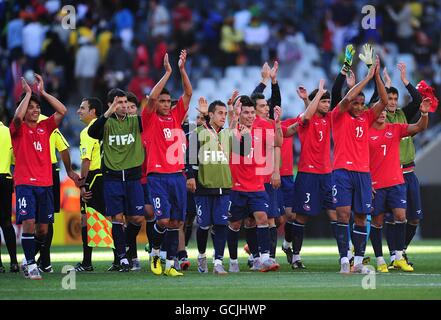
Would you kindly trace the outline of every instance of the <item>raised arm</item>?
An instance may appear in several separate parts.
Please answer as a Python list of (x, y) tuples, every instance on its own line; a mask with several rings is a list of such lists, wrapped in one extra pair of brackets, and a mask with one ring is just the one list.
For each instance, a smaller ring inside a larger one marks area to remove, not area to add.
[(165, 70), (165, 72), (163, 76), (159, 81), (152, 89), (148, 97), (148, 101), (146, 107), (145, 107), (147, 112), (156, 112), (156, 107), (159, 96), (161, 92), (164, 88), (166, 84), (172, 73), (172, 69), (168, 58), (168, 53), (166, 53), (164, 57), (164, 62), (163, 62)]
[(24, 118), (31, 98), (32, 92), (31, 88), (30, 87), (24, 78), (23, 77), (21, 78), (23, 91), (25, 92), (25, 96), (21, 102), (20, 103), (15, 112), (13, 119), (14, 124), (16, 128), (20, 127), (22, 123)]
[(428, 113), (430, 109), (431, 102), (431, 98), (426, 98), (421, 102), (420, 106), (419, 111), (420, 109), (421, 114), (420, 118), (417, 123), (413, 124), (408, 125), (408, 132), (410, 136), (412, 136), (420, 132), (425, 130), (428, 126)]
[(184, 102), (184, 107), (186, 110), (188, 109), (192, 94), (192, 88), (190, 80), (185, 69), (185, 65), (187, 53), (186, 50), (182, 50), (180, 54), (179, 60), (178, 64), (182, 80), (182, 84), (184, 92), (182, 96), (183, 104)]
[(298, 95), (302, 100), (304, 103), (305, 109), (307, 108), (310, 102), (308, 98), (308, 93), (306, 88), (302, 86), (299, 86), (296, 90), (296, 91)]
[(324, 88), (325, 80), (321, 79), (319, 83), (319, 88), (317, 93), (314, 98), (308, 106), (305, 111), (302, 115), (301, 118), (302, 122), (304, 122), (310, 120), (315, 113), (316, 111), (321, 98), (326, 91)]
[(384, 84), (381, 78), (380, 73), (380, 61), (378, 56), (377, 54), (376, 60), (376, 64), (371, 68), (375, 68), (375, 82), (378, 92), (380, 100), (373, 105), (372, 109), (374, 112), (376, 117), (379, 117), (381, 113), (385, 108), (387, 106), (388, 100), (387, 92)]
[(275, 119), (274, 112), (274, 108), (277, 106), (281, 107), (281, 97), (280, 88), (277, 79), (278, 68), (279, 66), (277, 61), (275, 61), (273, 67), (270, 71), (271, 85), (271, 94), (269, 106), (269, 115), (270, 119)]
[(420, 93), (418, 91), (409, 81), (407, 78), (407, 72), (406, 74), (407, 69), (405, 63), (398, 63), (397, 67), (400, 71), (400, 76), (403, 83), (406, 88), (411, 96), (412, 100), (404, 107), (402, 109), (406, 117), (408, 123), (410, 123), (417, 113), (420, 106), (423, 100)]
[(39, 75), (35, 73), (36, 80), (37, 78), (38, 89), (42, 97), (46, 99), (49, 104), (55, 109), (54, 118), (56, 125), (59, 126), (62, 120), (67, 112), (67, 108), (56, 98), (45, 91), (43, 78)]
[(373, 77), (375, 73), (375, 66), (374, 66), (369, 69), (369, 71), (367, 75), (363, 80), (358, 83), (351, 89), (349, 91), (341, 101), (338, 105), (339, 106), (339, 110), (341, 113), (345, 112), (349, 109), (350, 105), (350, 102), (357, 97), (367, 84)]
[(234, 105), (233, 107), (234, 102), (239, 95), (239, 91), (235, 89), (230, 97), (227, 102), (227, 117), (228, 123), (230, 128), (232, 128), (231, 123), (233, 119), (234, 113)]
[(263, 93), (264, 89), (265, 89), (268, 82), (271, 77), (270, 74), (271, 73), (271, 69), (268, 64), (269, 63), (265, 62), (261, 70), (261, 80), (257, 86), (253, 91), (252, 93)]

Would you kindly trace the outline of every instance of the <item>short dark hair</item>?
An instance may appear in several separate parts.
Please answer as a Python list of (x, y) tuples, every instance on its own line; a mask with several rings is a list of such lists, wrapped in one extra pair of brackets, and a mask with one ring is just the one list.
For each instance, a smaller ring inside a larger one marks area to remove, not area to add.
[(391, 88), (386, 89), (387, 93), (396, 94), (398, 97), (399, 95), (399, 94), (398, 90), (394, 87), (389, 87)]
[(210, 104), (208, 108), (208, 112), (210, 113), (210, 112), (214, 113), (216, 110), (216, 106), (221, 106), (226, 107), (226, 104), (223, 102), (219, 100), (216, 100), (211, 103)]
[(248, 96), (244, 95), (240, 96), (239, 97), (240, 101), (243, 107), (244, 106), (251, 106), (255, 108), (255, 104), (253, 100)]
[(135, 104), (138, 109), (139, 107), (139, 103), (138, 99), (135, 94), (129, 91), (126, 92), (127, 100), (130, 102)]
[(112, 103), (115, 97), (127, 97), (126, 92), (118, 88), (114, 88), (109, 91), (107, 95), (107, 103)]
[(165, 94), (170, 95), (171, 97), (171, 95), (168, 89), (167, 88), (163, 88), (160, 93), (160, 95)]
[[(311, 93), (310, 93), (308, 97), (309, 101), (312, 101), (315, 97), (318, 92), (318, 89), (313, 90)], [(330, 95), (329, 91), (326, 91), (322, 96), (320, 100), (330, 99)]]
[[(33, 101), (40, 106), (41, 106), (41, 102), (40, 97), (33, 92), (32, 91), (30, 100), (29, 102)], [(19, 98), (18, 103), (17, 101), (16, 107), (18, 107), (25, 97), (26, 96), (26, 92), (23, 92)]]
[(255, 106), (257, 101), (257, 100), (261, 99), (265, 99), (265, 97), (263, 93), (258, 92), (254, 92), (251, 96), (252, 97), (250, 97), (254, 104)]
[(87, 101), (89, 105), (89, 110), (95, 109), (95, 115), (98, 117), (100, 117), (102, 113), (103, 107), (103, 105), (100, 99), (96, 97), (87, 97), (89, 98), (85, 98), (81, 101)]

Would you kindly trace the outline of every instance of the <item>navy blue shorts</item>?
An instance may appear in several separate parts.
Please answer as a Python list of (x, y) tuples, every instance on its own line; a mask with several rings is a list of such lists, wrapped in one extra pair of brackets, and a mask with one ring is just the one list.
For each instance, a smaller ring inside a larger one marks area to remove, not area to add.
[(336, 207), (351, 206), (354, 212), (360, 214), (370, 214), (372, 210), (372, 190), (371, 177), (370, 173), (351, 171), (343, 169), (338, 169), (333, 172), (333, 178), (335, 182), (335, 189)]
[(264, 184), (269, 200), (269, 208), (267, 214), (269, 219), (270, 218), (275, 218), (279, 217), (284, 214), (283, 197), (282, 191), (280, 188), (276, 189), (274, 189), (270, 183), (266, 183)]
[(332, 174), (321, 174), (298, 172), (295, 181), (294, 204), (293, 211), (302, 215), (313, 216), (320, 214), (323, 208), (328, 209), (333, 209), (334, 207), (332, 192)]
[(187, 190), (187, 207), (186, 214), (190, 216), (196, 216), (196, 207), (195, 198), (195, 194)]
[(409, 220), (417, 220), (415, 219), (422, 220), (423, 218), (423, 214), (421, 200), (420, 185), (417, 177), (414, 172), (411, 172), (403, 174), (407, 190), (407, 205), (406, 218)]
[(144, 192), (140, 180), (131, 180), (125, 181), (109, 178), (105, 176), (104, 179), (104, 197), (106, 208), (106, 216), (114, 216), (121, 213), (125, 214), (127, 216), (144, 216)]
[(269, 206), (269, 200), (267, 192), (263, 191), (255, 192), (248, 192), (236, 191), (232, 190), (230, 194), (230, 201), (231, 203), (229, 212), (230, 216), (229, 221), (235, 222), (236, 221), (242, 220), (248, 217), (254, 217), (253, 212), (262, 211), (268, 214)]
[(406, 185), (404, 184), (394, 186), (385, 188), (377, 189), (373, 201), (373, 210), (372, 215), (376, 216), (382, 213), (391, 212), (391, 209), (400, 208), (406, 208)]
[(185, 221), (187, 206), (187, 200), (186, 179), (182, 173), (165, 174), (156, 173), (148, 175), (148, 182), (153, 206), (155, 214), (157, 220), (164, 219), (172, 219), (180, 221)]
[(146, 184), (142, 184), (143, 191), (144, 197), (144, 204), (147, 205), (152, 205), (151, 200), (150, 192), (149, 190), (148, 183), (144, 183)]
[(45, 224), (54, 223), (54, 195), (52, 186), (48, 187), (44, 187), (24, 185), (19, 185), (15, 187), (16, 197), (16, 224), (19, 225), (24, 221), (34, 219), (36, 224)]
[(196, 203), (197, 215), (197, 222), (200, 227), (208, 227), (212, 225), (228, 225), (228, 211), (230, 204), (230, 195), (208, 195), (206, 196), (195, 196), (194, 199)]
[(294, 187), (294, 177), (292, 176), (282, 176), (281, 179), (281, 188), (283, 199), (283, 206), (286, 208), (291, 208), (293, 207), (294, 193), (295, 188)]

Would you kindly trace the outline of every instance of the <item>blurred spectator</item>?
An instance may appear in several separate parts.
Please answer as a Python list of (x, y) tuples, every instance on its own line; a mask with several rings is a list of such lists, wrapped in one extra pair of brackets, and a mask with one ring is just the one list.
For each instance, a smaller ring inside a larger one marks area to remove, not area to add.
[(111, 46), (108, 53), (105, 65), (107, 71), (105, 77), (109, 88), (121, 87), (125, 87), (128, 83), (131, 75), (132, 65), (132, 60), (130, 55), (128, 51), (122, 46), (122, 42), (120, 38), (114, 37), (111, 41)]
[(301, 50), (306, 46), (306, 42), (302, 33), (298, 32), (293, 25), (289, 25), (280, 29), (279, 34), (280, 40), (277, 47), (277, 54), (278, 60), (280, 64), (279, 71), (280, 77), (285, 77), (286, 78), (290, 77), (299, 61), (301, 60), (302, 56)]
[(91, 39), (85, 37), (81, 37), (79, 41), (80, 47), (76, 54), (75, 75), (76, 80), (77, 78), (78, 88), (79, 94), (81, 98), (90, 97), (93, 93), (93, 89), (94, 81), (97, 71), (99, 64), (99, 52), (96, 46), (91, 43)]
[(240, 32), (243, 33), (251, 21), (252, 16), (250, 10), (247, 9), (249, 8), (243, 8), (238, 10), (237, 10), (234, 15), (234, 29)]
[(18, 12), (14, 11), (12, 15), (11, 19), (7, 25), (7, 48), (10, 52), (10, 56), (11, 56), (13, 60), (16, 56), (17, 50), (21, 50), (23, 42), (23, 32), (24, 22), (19, 16)]
[(170, 30), (170, 18), (168, 10), (163, 6), (159, 4), (159, 0), (151, 0), (150, 3), (150, 8), (148, 16), (148, 24), (150, 31), (150, 36), (154, 39), (161, 37), (166, 38), (169, 36)]
[(248, 61), (248, 65), (254, 65), (254, 66), (262, 64), (262, 50), (266, 44), (269, 38), (270, 34), (269, 29), (267, 25), (262, 23), (258, 16), (253, 16), (250, 23), (245, 29), (244, 32), (244, 39), (247, 57)]
[(333, 37), (332, 41), (334, 48), (334, 53), (338, 55), (342, 52), (347, 41), (348, 35), (351, 31), (351, 24), (353, 23), (356, 16), (357, 12), (356, 8), (352, 0), (336, 0), (334, 4), (331, 6), (332, 18), (334, 25), (332, 31)]
[(202, 33), (203, 35), (202, 40), (203, 44), (202, 49), (202, 53), (208, 57), (211, 57), (214, 65), (219, 66), (220, 64), (220, 51), (219, 46), (212, 44), (218, 44), (220, 41), (220, 32), (223, 20), (222, 16), (218, 13), (213, 10), (207, 9), (202, 10), (202, 19), (203, 17), (202, 26)]
[(146, 46), (142, 43), (138, 41), (135, 41), (136, 48), (135, 51), (135, 56), (134, 60), (133, 67), (134, 70), (138, 70), (139, 67), (144, 66), (149, 66), (150, 64), (150, 58), (148, 50)]
[(405, 53), (410, 53), (414, 31), (412, 25), (413, 18), (412, 13), (411, 7), (408, 0), (404, 0), (398, 3), (397, 7), (399, 12), (394, 11), (394, 10), (391, 6), (387, 6), (386, 8), (389, 15), (395, 22), (397, 25), (397, 42), (400, 52)]
[(100, 23), (101, 28), (101, 32), (98, 34), (97, 41), (97, 46), (99, 51), (100, 57), (100, 62), (103, 63), (106, 61), (107, 56), (111, 43), (111, 41), (113, 34), (107, 24), (103, 19)]
[(39, 60), (47, 28), (42, 25), (39, 21), (28, 20), (26, 24), (23, 29), (23, 52), (27, 57), (29, 61), (31, 67), (36, 73), (40, 72), (39, 64)]
[(178, 31), (185, 27), (183, 25), (187, 25), (192, 22), (192, 12), (185, 1), (182, 0), (178, 0), (177, 4), (173, 10), (172, 11), (172, 20), (174, 31)]
[(116, 35), (120, 37), (123, 45), (126, 50), (130, 50), (131, 43), (133, 38), (134, 20), (133, 14), (129, 9), (124, 7), (119, 1), (117, 4), (118, 9), (114, 17), (115, 31)]
[(238, 54), (240, 50), (240, 45), (243, 39), (242, 33), (234, 28), (234, 17), (230, 16), (225, 19), (221, 31), (220, 48), (222, 52), (222, 65), (224, 68), (228, 66), (235, 65), (236, 63)]
[(135, 77), (133, 77), (128, 86), (128, 91), (130, 91), (134, 93), (139, 101), (141, 101), (146, 97), (144, 96), (148, 95), (155, 84), (155, 82), (149, 77), (148, 72), (149, 72), (148, 67), (144, 65), (145, 66), (139, 66), (137, 69), (137, 73)]

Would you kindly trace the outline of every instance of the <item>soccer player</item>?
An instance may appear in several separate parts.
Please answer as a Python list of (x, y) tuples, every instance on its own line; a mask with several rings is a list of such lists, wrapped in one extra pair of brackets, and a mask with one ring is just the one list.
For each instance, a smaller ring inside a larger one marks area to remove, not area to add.
[[(2, 155), (0, 158), (0, 224), (5, 240), (10, 259), (10, 272), (14, 273), (19, 272), (19, 268), (17, 260), (16, 249), (16, 233), (11, 221), (12, 205), (13, 183), (11, 172), (11, 166), (13, 158), (13, 154), (11, 138), (9, 130), (10, 129), (0, 122), (0, 152)], [(2, 263), (0, 255), (0, 273), (4, 273), (5, 269)]]
[[(256, 240), (260, 258), (255, 260), (253, 267), (254, 270), (264, 272), (278, 270), (279, 266), (274, 259), (270, 258), (271, 240), (269, 230), (269, 225), (267, 212), (269, 208), (269, 199), (264, 186), (265, 177), (273, 172), (276, 165), (270, 157), (275, 155), (271, 151), (274, 147), (275, 142), (269, 140), (275, 140), (273, 136), (261, 127), (255, 126), (256, 116), (256, 107), (251, 99), (246, 96), (241, 96), (240, 101), (242, 105), (239, 118), (239, 123), (247, 128), (251, 131), (251, 152), (245, 157), (232, 157), (230, 166), (233, 180), (233, 186), (230, 195), (231, 202), (228, 234), (227, 239), (230, 256), (229, 272), (240, 272), (237, 257), (238, 233), (240, 230), (242, 220), (246, 218), (254, 219), (257, 226), (256, 234), (257, 240)], [(281, 108), (276, 108), (275, 135), (282, 136), (280, 121)]]
[(228, 211), (230, 199), (229, 195), (232, 183), (229, 161), (233, 143), (233, 131), (224, 127), (227, 117), (227, 106), (220, 100), (213, 101), (209, 106), (205, 99), (201, 98), (199, 104), (199, 110), (208, 113), (210, 120), (193, 131), (190, 137), (190, 146), (193, 139), (197, 139), (196, 167), (198, 167), (197, 176), (193, 171), (193, 163), (188, 163), (186, 167), (187, 179), (187, 186), (191, 192), (195, 193), (198, 227), (197, 231), (198, 263), (198, 272), (203, 273), (208, 273), (206, 249), (209, 230), (212, 226), (212, 236), (215, 253), (213, 273), (221, 275), (227, 274), (222, 264), (227, 236), (228, 216)]
[[(366, 228), (366, 215), (371, 213), (372, 208), (371, 181), (368, 156), (369, 148), (368, 129), (379, 116), (387, 104), (387, 94), (379, 73), (380, 62), (377, 55), (376, 62), (369, 70), (367, 76), (350, 90), (331, 113), (331, 121), (334, 144), (334, 159), (333, 170), (336, 188), (335, 193), (336, 200), (337, 220), (336, 236), (340, 257), (341, 273), (350, 273), (350, 263), (347, 256), (348, 244), (348, 234), (347, 230), (352, 208), (354, 212), (354, 218), (353, 239), (355, 250), (354, 267), (353, 271), (359, 273), (368, 273), (369, 269), (362, 265), (365, 250), (367, 237)], [(381, 99), (369, 110), (364, 110), (364, 96), (361, 91), (374, 76)]]
[(26, 278), (37, 280), (42, 279), (35, 260), (35, 236), (42, 240), (46, 236), (49, 223), (53, 223), (54, 210), (53, 206), (52, 173), (50, 153), (50, 134), (58, 127), (67, 111), (66, 107), (57, 99), (45, 91), (43, 79), (40, 75), (36, 75), (39, 93), (55, 109), (55, 113), (47, 119), (38, 122), (40, 112), (40, 101), (22, 77), (22, 85), (24, 92), (15, 113), (10, 129), (14, 153), (16, 161), (14, 173), (17, 215), (17, 224), (22, 224), (22, 245), (25, 256), (23, 263), (23, 271)]
[(149, 96), (147, 107), (143, 109), (142, 114), (143, 127), (146, 131), (147, 143), (147, 180), (156, 218), (152, 242), (152, 250), (151, 269), (154, 274), (158, 275), (162, 274), (159, 252), (162, 242), (164, 241), (164, 248), (167, 253), (164, 274), (168, 276), (182, 276), (183, 274), (177, 271), (174, 266), (174, 260), (177, 254), (180, 222), (185, 221), (186, 203), (186, 180), (183, 173), (184, 165), (184, 154), (186, 146), (186, 141), (181, 126), (187, 112), (192, 94), (192, 87), (185, 69), (185, 65), (187, 54), (183, 49), (180, 54), (178, 65), (181, 76), (184, 91), (175, 108), (171, 110), (171, 97), (169, 91), (164, 88), (172, 73), (172, 69), (168, 60), (168, 53), (164, 57), (165, 74), (152, 90)]
[(88, 131), (90, 127), (102, 113), (102, 103), (98, 98), (92, 97), (83, 99), (77, 111), (79, 118), (86, 126), (80, 133), (80, 144), (81, 168), (80, 179), (81, 183), (80, 187), (81, 223), (81, 230), (83, 249), (83, 260), (74, 267), (75, 271), (80, 272), (89, 272), (94, 270), (92, 264), (92, 247), (88, 247), (86, 206), (91, 207), (100, 213), (105, 214), (105, 210), (103, 190), (103, 179), (101, 169), (101, 149), (99, 140), (89, 136)]
[(298, 126), (297, 130), (301, 144), (301, 151), (299, 161), (299, 166), (295, 181), (294, 194), (294, 205), (293, 212), (295, 216), (294, 220), (290, 220), (289, 227), (293, 242), (293, 257), (291, 263), (293, 269), (306, 269), (300, 256), (304, 235), (304, 227), (310, 217), (316, 216), (321, 212), (322, 208), (326, 209), (331, 221), (331, 225), (335, 227), (337, 219), (334, 206), (334, 201), (332, 193), (332, 177), (330, 137), (331, 137), (331, 113), (328, 113), (330, 106), (330, 94), (324, 88), (324, 80), (320, 80), (319, 88), (310, 93), (309, 99), (311, 102), (304, 112), (297, 118)]
[(142, 171), (141, 167), (144, 160), (145, 154), (142, 144), (141, 131), (142, 133), (141, 117), (134, 115), (129, 115), (127, 111), (128, 99), (125, 91), (118, 89), (113, 89), (108, 92), (107, 99), (108, 110), (89, 127), (88, 133), (91, 138), (102, 140), (102, 152), (103, 156), (101, 169), (103, 174), (104, 186), (103, 190), (106, 209), (106, 215), (112, 217), (112, 234), (120, 266), (120, 272), (130, 272), (130, 267), (126, 252), (126, 236), (124, 228), (124, 213), (128, 222), (140, 226), (144, 218), (144, 194), (140, 180)]
[[(266, 62), (262, 68), (262, 79), (260, 83), (255, 89), (251, 97), (256, 106), (256, 121), (254, 125), (271, 131), (271, 135), (275, 136), (274, 117), (274, 110), (276, 106), (281, 106), (281, 99), (280, 90), (277, 79), (278, 67), (278, 62), (276, 61), (271, 69)], [(274, 162), (274, 172), (269, 174), (265, 178), (265, 189), (269, 197), (269, 203), (268, 218), (271, 241), (270, 256), (275, 261), (277, 244), (277, 226), (283, 223), (284, 208), (282, 203), (283, 199), (283, 195), (280, 188), (281, 182), (280, 173), (281, 153), (281, 149), (283, 142), (283, 137), (280, 136), (275, 139), (274, 152), (274, 159), (267, 159)], [(256, 227), (254, 223), (250, 224), (250, 220), (246, 218), (245, 228), (248, 242), (251, 248), (254, 248), (253, 257), (258, 255), (256, 239)], [(267, 102), (263, 93), (265, 87), (265, 83), (271, 78), (271, 97)]]
[(412, 124), (386, 123), (387, 110), (383, 111), (380, 116), (369, 130), (369, 144), (370, 166), (372, 178), (372, 184), (374, 195), (373, 207), (374, 206), (370, 237), (377, 261), (377, 271), (384, 273), (389, 272), (388, 267), (383, 257), (382, 246), (382, 230), (384, 214), (387, 210), (391, 210), (394, 218), (395, 258), (393, 264), (394, 268), (409, 272), (415, 270), (408, 263), (403, 256), (403, 251), (405, 247), (406, 213), (406, 188), (400, 164), (400, 154), (399, 147), (403, 137), (412, 136), (426, 129), (428, 124), (428, 112), (430, 109), (431, 99), (426, 97), (420, 105), (421, 116), (419, 120), (416, 124)]
[[(73, 170), (69, 150), (69, 144), (58, 128), (52, 132), (50, 139), (50, 150), (52, 166), (52, 171), (53, 185), (52, 187), (54, 195), (54, 214), (60, 212), (60, 178), (59, 176), (60, 168), (58, 164), (58, 160), (56, 154), (56, 150), (60, 155), (68, 177), (74, 181), (76, 186), (79, 186), (79, 175)], [(50, 249), (53, 237), (53, 223), (48, 223), (48, 231), (44, 240), (36, 237), (36, 254), (40, 251), (40, 256), (37, 261), (40, 272), (52, 273), (53, 269), (51, 265), (50, 254)], [(38, 122), (48, 118), (44, 115), (40, 114)]]
[[(405, 245), (403, 253), (404, 258), (408, 261), (406, 250), (415, 235), (419, 221), (423, 219), (423, 214), (421, 202), (420, 187), (418, 179), (414, 172), (415, 164), (415, 149), (412, 136), (408, 136), (403, 138), (400, 144), (400, 160), (407, 192), (406, 227), (406, 236)], [(393, 87), (387, 71), (384, 71), (385, 85), (388, 92), (388, 100), (386, 121), (389, 123), (410, 123), (418, 112), (418, 106), (421, 104), (422, 98), (419, 92), (407, 78), (405, 63), (399, 63), (398, 66), (400, 73), (401, 80), (404, 85), (411, 96), (412, 100), (407, 105), (402, 108), (398, 108), (399, 91)], [(386, 231), (386, 237), (391, 256), (390, 268), (393, 268), (393, 262), (395, 259), (394, 251), (395, 251), (393, 239), (394, 231), (394, 226), (392, 216), (387, 213), (385, 220), (387, 226)]]

